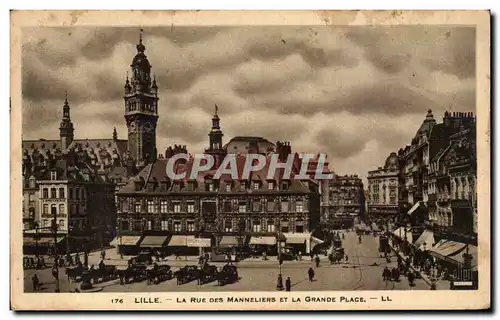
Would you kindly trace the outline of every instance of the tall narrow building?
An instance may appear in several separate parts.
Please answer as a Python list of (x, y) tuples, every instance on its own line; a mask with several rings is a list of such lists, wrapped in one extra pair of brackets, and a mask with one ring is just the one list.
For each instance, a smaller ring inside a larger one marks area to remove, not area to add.
[(60, 129), (60, 141), (61, 149), (64, 150), (73, 142), (74, 138), (74, 128), (70, 118), (70, 107), (67, 99), (67, 95), (66, 95), (63, 107), (63, 116), (61, 121), (59, 131)]
[(142, 167), (149, 163), (154, 162), (157, 156), (156, 141), (156, 129), (158, 117), (158, 88), (155, 79), (151, 79), (151, 66), (145, 54), (145, 47), (142, 42), (142, 29), (139, 42), (136, 47), (138, 52), (133, 59), (131, 66), (132, 75), (130, 81), (127, 74), (125, 85), (125, 93), (124, 97), (125, 105), (125, 118), (128, 130), (128, 148), (138, 167)]
[(223, 147), (222, 142), (223, 133), (220, 126), (220, 119), (218, 115), (218, 107), (216, 104), (214, 114), (212, 118), (212, 126), (211, 130), (209, 134), (209, 147), (205, 151), (206, 154), (210, 154), (214, 157), (215, 161), (214, 167), (217, 169), (222, 162), (226, 153)]

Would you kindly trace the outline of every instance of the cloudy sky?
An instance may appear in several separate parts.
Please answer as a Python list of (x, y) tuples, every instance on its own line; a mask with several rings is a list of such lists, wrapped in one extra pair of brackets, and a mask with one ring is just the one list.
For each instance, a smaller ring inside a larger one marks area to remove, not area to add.
[[(207, 144), (214, 104), (218, 105), (226, 143), (230, 137), (241, 135), (261, 136), (273, 141), (282, 140), (291, 141), (293, 150), (301, 152), (327, 152), (331, 168), (340, 174), (356, 173), (365, 179), (368, 171), (382, 165), (387, 156), (410, 142), (429, 108), (440, 122), (445, 110), (475, 111), (475, 29), (466, 27), (434, 26), (361, 27), (320, 26), (316, 27), (237, 27), (233, 28), (193, 27), (144, 28), (144, 45), (159, 86), (159, 121), (157, 143), (159, 151), (174, 143), (187, 145), (190, 152), (201, 152)], [(119, 138), (126, 138), (127, 131), (124, 120), (123, 84), (138, 43), (139, 28), (65, 28), (23, 28), (22, 72), (23, 107), (23, 139), (57, 139), (64, 95), (67, 90), (76, 138), (111, 138), (113, 125), (117, 127)]]

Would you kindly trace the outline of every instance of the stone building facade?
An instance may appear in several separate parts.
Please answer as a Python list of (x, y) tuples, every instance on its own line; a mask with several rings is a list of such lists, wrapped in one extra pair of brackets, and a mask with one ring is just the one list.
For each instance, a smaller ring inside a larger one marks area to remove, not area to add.
[(432, 161), (430, 166), (429, 183), (429, 223), (442, 229), (452, 230), (464, 234), (477, 234), (477, 181), (475, 123), (467, 120), (467, 126), (461, 123), (459, 132), (450, 136), (450, 143), (446, 148), (441, 150)]
[(334, 178), (328, 181), (328, 189), (327, 189), (329, 205), (328, 209), (327, 220), (333, 220), (344, 217), (359, 217), (364, 215), (365, 209), (365, 203), (364, 188), (362, 180), (356, 175), (343, 175), (345, 176), (335, 175)]
[[(477, 184), (476, 151), (476, 120), (474, 114), (470, 112), (445, 112), (441, 124), (435, 120), (431, 110), (428, 110), (426, 117), (417, 131), (410, 144), (399, 150), (398, 154), (391, 154), (393, 169), (388, 171), (386, 167), (370, 172), (368, 177), (370, 198), (368, 202), (368, 212), (374, 215), (375, 203), (386, 203), (388, 198), (390, 203), (394, 204), (391, 199), (391, 192), (381, 191), (380, 184), (395, 188), (400, 221), (411, 222), (413, 226), (424, 226), (431, 227), (445, 238), (455, 237), (461, 241), (467, 241), (474, 243), (477, 233)], [(391, 214), (398, 213), (395, 206)], [(388, 177), (383, 179), (379, 177)]]
[(368, 193), (367, 206), (368, 214), (372, 216), (383, 217), (393, 217), (399, 215), (399, 200), (398, 196), (399, 190), (399, 159), (396, 153), (392, 152), (387, 158), (385, 162), (384, 167), (380, 167), (376, 170), (370, 171), (368, 173)]
[[(318, 183), (312, 179), (302, 180), (283, 178), (283, 170), (277, 170), (274, 176), (268, 177), (270, 161), (273, 154), (278, 154), (280, 161), (285, 162), (291, 151), (290, 144), (278, 142), (276, 152), (266, 154), (266, 163), (263, 169), (251, 173), (248, 179), (235, 179), (226, 173), (216, 180), (217, 161), (212, 170), (201, 172), (194, 180), (189, 177), (178, 180), (170, 180), (165, 173), (168, 159), (177, 153), (188, 153), (185, 148), (169, 148), (164, 158), (148, 165), (143, 169), (118, 192), (118, 220), (119, 236), (116, 241), (117, 247), (130, 247), (130, 243), (123, 244), (123, 238), (134, 239), (135, 244), (141, 238), (149, 236), (166, 237), (183, 236), (210, 239), (212, 249), (217, 250), (224, 237), (238, 238), (243, 242), (251, 237), (270, 237), (275, 239), (278, 233), (303, 235), (311, 233), (318, 226), (320, 217), (320, 199)], [(212, 154), (232, 153), (225, 148), (219, 149), (222, 144), (222, 133), (216, 109), (212, 123), (212, 132), (217, 132), (216, 136), (209, 134), (209, 148), (204, 152)], [(191, 172), (194, 158), (185, 161), (181, 160), (176, 163), (175, 173)], [(244, 153), (235, 155), (237, 171), (241, 173), (244, 169), (246, 158)], [(292, 174), (298, 174), (299, 163), (294, 163)], [(237, 141), (245, 141), (242, 136)], [(299, 158), (295, 153), (294, 160)], [(250, 136), (249, 141), (255, 140)], [(166, 248), (160, 243), (159, 247)], [(231, 142), (225, 146), (232, 146)]]

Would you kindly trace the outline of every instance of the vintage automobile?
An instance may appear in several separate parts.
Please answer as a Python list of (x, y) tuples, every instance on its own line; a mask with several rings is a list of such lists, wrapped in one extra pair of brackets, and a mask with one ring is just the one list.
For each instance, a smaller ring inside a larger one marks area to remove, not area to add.
[(170, 266), (168, 265), (162, 265), (155, 268), (150, 268), (146, 269), (147, 274), (148, 272), (148, 276), (152, 281), (152, 283), (157, 284), (161, 283), (161, 282), (169, 280), (173, 278), (173, 273)]
[(199, 271), (198, 266), (190, 265), (181, 268), (173, 274), (177, 279), (177, 284), (180, 285), (186, 283), (187, 283), (193, 280), (198, 279), (199, 275)]
[(227, 265), (223, 266), (219, 272), (218, 271), (217, 278), (218, 284), (219, 286), (223, 286), (227, 284), (233, 283), (239, 280), (239, 276), (238, 274), (237, 267), (236, 266), (227, 264)]
[(132, 258), (129, 260), (129, 264), (133, 265), (136, 264), (146, 264), (148, 265), (153, 263), (153, 256), (152, 252), (146, 251), (141, 251), (137, 256)]

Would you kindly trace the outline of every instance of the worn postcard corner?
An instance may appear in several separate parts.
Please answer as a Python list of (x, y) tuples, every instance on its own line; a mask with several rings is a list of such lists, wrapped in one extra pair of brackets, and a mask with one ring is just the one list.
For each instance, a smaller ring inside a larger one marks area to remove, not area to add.
[(11, 16), (11, 127), (11, 271), (12, 309), (21, 310), (467, 310), (491, 307), (490, 232), (490, 16), (488, 11), (300, 11), (290, 12), (156, 11), (12, 11)]

